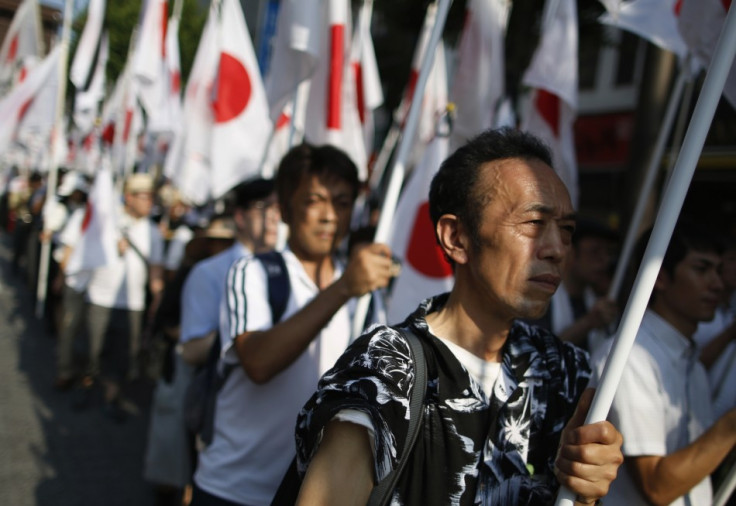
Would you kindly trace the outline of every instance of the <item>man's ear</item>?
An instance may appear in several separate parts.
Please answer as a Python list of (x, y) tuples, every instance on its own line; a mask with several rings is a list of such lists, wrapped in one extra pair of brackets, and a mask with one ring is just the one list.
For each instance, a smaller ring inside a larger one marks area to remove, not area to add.
[(670, 282), (670, 277), (668, 273), (662, 268), (661, 268), (659, 272), (655, 281), (654, 290), (657, 291), (665, 290)]
[(449, 258), (457, 264), (465, 264), (468, 260), (468, 255), (469, 239), (462, 224), (456, 216), (451, 214), (445, 214), (440, 217), (436, 226), (436, 232), (439, 243), (444, 252)]

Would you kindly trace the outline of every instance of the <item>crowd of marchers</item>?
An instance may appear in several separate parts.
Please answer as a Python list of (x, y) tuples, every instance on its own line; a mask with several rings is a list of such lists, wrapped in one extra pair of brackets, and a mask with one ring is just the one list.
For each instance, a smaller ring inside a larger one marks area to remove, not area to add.
[[(576, 503), (708, 505), (732, 468), (736, 427), (736, 237), (682, 217), (674, 230), (607, 421), (586, 425), (585, 416), (612, 345), (626, 297), (611, 300), (609, 290), (621, 241), (619, 232), (576, 211), (543, 143), (528, 133), (505, 129), (486, 131), (459, 148), (442, 163), (429, 190), (429, 212), (438, 245), (452, 267), (455, 283), (448, 294), (421, 293), (424, 301), (401, 321), (385, 321), (384, 305), (390, 302), (392, 281), (400, 272), (390, 248), (350, 229), (362, 183), (352, 159), (335, 147), (301, 144), (283, 157), (274, 178), (245, 180), (216, 203), (194, 209), (170, 185), (145, 172), (122, 178), (117, 225), (111, 258), (95, 269), (69, 269), (70, 260), (88, 245), (91, 178), (65, 170), (52, 192), (41, 175), (11, 171), (4, 185), (0, 209), (3, 231), (13, 239), (13, 270), (36, 292), (43, 261), (49, 262), (44, 303), (48, 331), (56, 335), (56, 384), (76, 410), (101, 409), (114, 424), (126, 422), (126, 385), (142, 377), (156, 381), (142, 478), (156, 485), (160, 504), (222, 505), (345, 504), (552, 504), (562, 486), (572, 492)], [(363, 336), (351, 338), (357, 298), (369, 294), (372, 300)], [(649, 237), (644, 233), (629, 271), (636, 273)], [(42, 258), (43, 244), (50, 244), (50, 259)]]

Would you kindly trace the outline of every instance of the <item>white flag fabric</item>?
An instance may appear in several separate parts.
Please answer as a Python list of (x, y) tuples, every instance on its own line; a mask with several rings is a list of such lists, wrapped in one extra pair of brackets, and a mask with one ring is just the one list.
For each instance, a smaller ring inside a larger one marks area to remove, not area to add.
[(504, 0), (470, 0), (466, 9), (465, 23), (458, 49), (458, 60), (451, 92), (451, 100), (455, 105), (455, 118), (451, 140), (452, 148), (461, 146), (468, 140), (482, 131), (495, 125), (495, 111), (505, 92), (505, 84), (504, 41), (510, 4)]
[(660, 47), (676, 54), (683, 59), (686, 55), (687, 47), (677, 27), (677, 14), (678, 4), (683, 0), (630, 0), (616, 5), (606, 6), (609, 10), (599, 18), (600, 22), (632, 32)]
[[(705, 66), (709, 64), (713, 54), (725, 20), (726, 15), (732, 3), (731, 0), (680, 0), (679, 29), (689, 48), (699, 61)], [(736, 66), (732, 62), (730, 72), (727, 78), (723, 93), (732, 106), (736, 109)]]
[(271, 60), (266, 86), (272, 121), (277, 122), (288, 102), (293, 99), (298, 86), (315, 72), (322, 44), (324, 20), (323, 2), (319, 0), (282, 0), (279, 10)]
[(395, 215), (394, 223), (402, 225), (394, 227), (389, 244), (393, 252), (402, 262), (401, 271), (393, 286), (387, 306), (387, 320), (389, 324), (398, 323), (414, 310), (424, 298), (451, 290), (454, 280), (452, 270), (436, 240), (434, 229), (429, 213), (428, 195), (431, 181), (449, 152), (449, 141), (447, 137), (436, 136), (430, 143), (426, 149), (422, 160), (412, 173), (399, 201)]
[(529, 110), (522, 122), (522, 129), (535, 134), (546, 142), (552, 150), (554, 168), (566, 185), (575, 208), (578, 204), (578, 181), (573, 128), (576, 115), (578, 80), (578, 35), (577, 14), (575, 0), (561, 0), (552, 21), (542, 33), (540, 43), (524, 76), (522, 83), (534, 89)]
[(354, 79), (356, 86), (356, 99), (359, 117), (363, 130), (363, 136), (367, 155), (373, 152), (375, 129), (373, 115), (373, 111), (382, 105), (384, 100), (381, 82), (370, 30), (373, 0), (366, 0), (359, 11), (357, 24), (351, 47), (351, 65), (354, 75)]
[(172, 16), (169, 20), (166, 35), (165, 74), (167, 86), (164, 106), (174, 130), (179, 130), (182, 117), (181, 92), (181, 63), (179, 41), (179, 19)]
[(7, 31), (0, 50), (0, 83), (12, 83), (16, 76), (16, 72), (22, 71), (26, 57), (39, 58), (43, 56), (42, 29), (40, 22), (40, 8), (37, 0), (24, 0), (18, 7)]
[(214, 125), (212, 134), (211, 171), (212, 196), (217, 198), (242, 181), (259, 175), (260, 165), (272, 128), (265, 90), (254, 51), (240, 4), (237, 0), (223, 0), (220, 17), (219, 35), (221, 40), (218, 71), (214, 90)]
[(91, 131), (93, 127), (99, 111), (99, 105), (104, 98), (106, 82), (105, 71), (108, 59), (109, 51), (109, 44), (106, 32), (102, 37), (93, 75), (87, 89), (79, 90), (75, 95), (73, 116), (75, 125), (81, 132), (86, 133)]
[(103, 27), (106, 5), (106, 0), (90, 0), (88, 6), (86, 22), (80, 38), (77, 47), (69, 72), (69, 78), (77, 90), (86, 89), (92, 78), (95, 68), (94, 62), (99, 50), (102, 39)]
[(146, 6), (136, 44), (133, 59), (133, 73), (139, 89), (139, 98), (147, 115), (148, 121), (147, 130), (153, 133), (173, 131), (174, 127), (168, 106), (169, 84), (166, 60), (167, 46), (166, 41), (167, 37), (168, 5), (167, 0), (148, 0)]
[[(0, 152), (6, 151), (22, 121), (27, 120), (27, 124), (46, 125), (50, 128), (53, 123), (53, 117), (55, 110), (55, 98), (50, 110), (45, 112), (35, 107), (35, 113), (27, 116), (35, 99), (41, 96), (46, 97), (54, 94), (58, 85), (60, 46), (50, 52), (44, 60), (30, 72), (24, 81), (19, 84), (7, 95), (0, 102), (0, 129)], [(46, 116), (49, 122), (43, 121)]]
[(79, 240), (73, 249), (65, 272), (72, 274), (92, 270), (110, 263), (117, 254), (118, 226), (117, 206), (120, 200), (116, 198), (111, 171), (104, 162), (95, 177), (88, 199), (85, 215), (82, 224), (82, 230)]
[(324, 6), (328, 29), (323, 30), (323, 42), (316, 70), (311, 79), (309, 98), (306, 105), (305, 137), (308, 142), (319, 145), (330, 144), (343, 150), (352, 160), (358, 168), (360, 180), (365, 180), (367, 176), (367, 158), (355, 93), (356, 87), (354, 76), (349, 67), (350, 21), (350, 7), (349, 0), (328, 0)]

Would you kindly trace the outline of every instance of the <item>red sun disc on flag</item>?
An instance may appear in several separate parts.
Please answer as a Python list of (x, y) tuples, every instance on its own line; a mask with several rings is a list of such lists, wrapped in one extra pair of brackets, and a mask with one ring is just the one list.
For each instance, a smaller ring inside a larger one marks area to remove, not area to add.
[(415, 270), (428, 277), (441, 279), (452, 275), (452, 270), (435, 238), (434, 229), (430, 216), (428, 202), (424, 202), (417, 210), (407, 250), (406, 259)]
[(252, 93), (251, 79), (244, 65), (236, 58), (223, 51), (220, 56), (216, 96), (213, 106), (216, 123), (224, 123), (237, 117), (245, 110), (250, 100)]

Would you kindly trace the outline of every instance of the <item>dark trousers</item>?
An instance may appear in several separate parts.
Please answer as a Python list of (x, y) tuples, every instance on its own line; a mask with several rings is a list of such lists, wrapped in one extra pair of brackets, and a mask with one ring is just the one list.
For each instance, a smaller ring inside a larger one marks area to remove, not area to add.
[(213, 495), (201, 489), (195, 484), (193, 484), (193, 488), (192, 499), (189, 506), (246, 506)]

